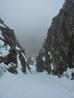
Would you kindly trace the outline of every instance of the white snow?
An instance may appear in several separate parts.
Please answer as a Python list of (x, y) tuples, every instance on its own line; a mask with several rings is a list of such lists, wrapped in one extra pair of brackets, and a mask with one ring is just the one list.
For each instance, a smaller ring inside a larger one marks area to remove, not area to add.
[(0, 48), (3, 47), (4, 43), (1, 39), (0, 42)]
[(21, 73), (21, 67), (22, 69), (21, 64), (21, 63), (19, 59), (19, 54), (17, 54), (17, 62), (18, 68), (17, 69), (18, 73)]
[[(0, 56), (7, 56), (8, 52), (9, 54), (10, 47), (11, 46), (7, 45), (7, 50), (5, 46), (4, 47), (0, 47)], [(1, 43), (0, 42), (0, 44), (1, 44)]]
[(27, 63), (27, 58), (24, 53), (21, 53), (25, 60)]
[(54, 66), (51, 62), (51, 70), (55, 69), (54, 68)]
[(3, 38), (2, 33), (0, 29), (0, 37), (4, 39), (4, 36)]
[[(4, 44), (4, 43), (1, 39), (0, 41), (0, 46), (1, 48)], [(0, 37), (4, 39), (4, 36), (3, 38), (2, 33), (0, 29)]]
[(45, 55), (44, 57), (43, 55), (42, 59), (45, 63), (46, 60)]
[(52, 55), (51, 54), (49, 50), (48, 55), (50, 55), (50, 59), (52, 59)]
[(1, 26), (5, 28), (7, 28), (2, 24), (0, 22), (0, 26)]
[[(0, 56), (6, 56), (9, 52), (10, 47), (11, 46), (7, 45), (7, 49), (6, 50), (6, 46), (4, 46), (4, 43), (1, 39), (0, 42)], [(0, 30), (0, 37), (4, 39), (3, 35), (2, 37), (2, 32)]]
[(0, 77), (3, 76), (4, 72), (6, 72), (7, 66), (3, 63), (1, 63), (0, 66)]
[(16, 46), (16, 50), (22, 50), (17, 46)]
[(66, 72), (65, 71), (63, 75), (71, 79), (71, 77), (72, 79), (71, 74), (74, 73), (74, 68), (70, 68), (72, 69), (68, 68)]
[(6, 72), (1, 78), (0, 76), (0, 98), (74, 98), (74, 81), (72, 80), (70, 80), (64, 77), (60, 78), (59, 78), (56, 76), (51, 75), (47, 75), (47, 73), (46, 72), (42, 73), (37, 73), (35, 70), (35, 66), (34, 69), (32, 65), (31, 69), (32, 67), (32, 74), (28, 73), (27, 74), (19, 73), (16, 75)]

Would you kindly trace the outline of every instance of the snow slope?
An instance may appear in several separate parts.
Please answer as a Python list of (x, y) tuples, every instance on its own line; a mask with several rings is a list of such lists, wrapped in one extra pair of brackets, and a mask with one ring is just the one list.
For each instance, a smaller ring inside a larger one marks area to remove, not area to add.
[(6, 72), (6, 74), (5, 74), (1, 77), (0, 78), (0, 98), (74, 98), (74, 81), (66, 78), (65, 77), (59, 78), (57, 76), (47, 75), (47, 73), (46, 72), (42, 73), (37, 73), (36, 74), (35, 69), (32, 65), (32, 74), (28, 72), (27, 74), (19, 73), (16, 75)]

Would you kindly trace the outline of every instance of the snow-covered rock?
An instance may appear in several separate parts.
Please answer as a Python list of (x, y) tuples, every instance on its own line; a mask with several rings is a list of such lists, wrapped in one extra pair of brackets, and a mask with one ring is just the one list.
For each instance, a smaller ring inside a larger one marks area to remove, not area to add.
[(1, 71), (3, 67), (1, 67), (2, 63), (4, 63), (7, 67), (8, 65), (7, 69), (8, 71), (13, 73), (17, 73), (18, 64), (17, 55), (18, 53), (18, 57), (20, 57), (19, 61), (22, 63), (20, 64), (21, 66), (22, 71), (25, 67), (25, 73), (26, 71), (26, 60), (27, 62), (26, 58), (27, 59), (25, 55), (25, 52), (21, 46), (15, 35), (14, 31), (11, 29), (6, 25), (5, 25), (4, 21), (0, 18), (0, 65), (1, 69), (0, 69)]
[(63, 77), (64, 76), (70, 79), (74, 79), (74, 68), (69, 68), (63, 73)]

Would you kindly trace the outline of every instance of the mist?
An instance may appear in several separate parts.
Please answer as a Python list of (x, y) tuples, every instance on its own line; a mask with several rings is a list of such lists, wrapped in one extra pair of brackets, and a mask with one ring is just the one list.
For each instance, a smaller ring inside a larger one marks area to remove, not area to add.
[(42, 46), (42, 42), (43, 44), (45, 37), (46, 39), (47, 31), (48, 29), (51, 24), (52, 18), (58, 14), (59, 10), (62, 6), (64, 2), (64, 0), (0, 0), (0, 16), (11, 29), (14, 29), (16, 35), (22, 46), (27, 52), (28, 55), (37, 55), (38, 53), (38, 52)]

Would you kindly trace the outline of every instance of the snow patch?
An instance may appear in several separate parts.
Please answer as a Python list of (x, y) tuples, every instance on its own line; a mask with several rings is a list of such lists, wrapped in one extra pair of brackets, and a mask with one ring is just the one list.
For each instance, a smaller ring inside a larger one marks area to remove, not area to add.
[(4, 43), (1, 39), (0, 42), (0, 48), (4, 46)]
[(0, 66), (0, 77), (3, 76), (6, 71), (7, 67), (8, 66), (3, 63), (1, 63)]
[(51, 70), (54, 70), (54, 66), (51, 62)]
[(3, 38), (2, 33), (0, 29), (0, 37), (4, 39), (4, 36)]
[(45, 63), (46, 60), (45, 55), (44, 57), (43, 55), (42, 59)]
[(25, 60), (27, 63), (27, 58), (24, 53), (21, 53)]
[(17, 46), (16, 45), (16, 50), (20, 51), (21, 49)]
[(3, 24), (0, 23), (0, 26), (6, 28)]
[(21, 67), (22, 69), (21, 64), (21, 63), (19, 59), (19, 54), (17, 54), (17, 62), (18, 68), (17, 69), (18, 73), (21, 73)]
[(50, 59), (52, 59), (52, 55), (51, 54), (49, 50), (48, 55), (50, 55)]
[(7, 45), (7, 50), (6, 47), (1, 47), (0, 50), (0, 56), (7, 56), (9, 53), (10, 47), (11, 46)]
[(71, 79), (73, 77), (71, 76), (73, 72), (74, 74), (74, 68), (68, 68), (67, 71), (65, 71), (63, 75)]

